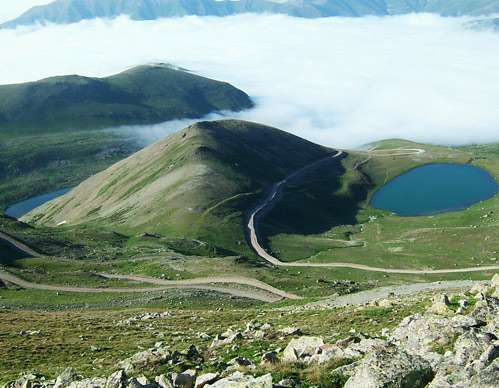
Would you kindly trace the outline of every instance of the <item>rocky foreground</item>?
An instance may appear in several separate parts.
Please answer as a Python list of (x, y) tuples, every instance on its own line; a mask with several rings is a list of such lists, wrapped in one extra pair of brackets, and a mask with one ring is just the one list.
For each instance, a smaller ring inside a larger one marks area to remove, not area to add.
[[(265, 323), (249, 322), (243, 330), (232, 329), (213, 338), (209, 349), (198, 349), (194, 346), (183, 352), (173, 350), (158, 342), (153, 348), (139, 352), (119, 363), (114, 373), (107, 377), (85, 378), (69, 367), (54, 381), (35, 374), (22, 375), (17, 381), (6, 384), (8, 388), (48, 387), (97, 388), (160, 387), (164, 388), (241, 387), (269, 388), (276, 387), (299, 387), (304, 385), (293, 371), (305, 367), (330, 368), (328, 387), (367, 388), (387, 387), (398, 388), (422, 387), (435, 388), (491, 388), (499, 387), (499, 275), (495, 275), (490, 286), (476, 285), (466, 297), (452, 303), (446, 294), (436, 295), (431, 305), (424, 314), (415, 314), (407, 317), (393, 330), (384, 329), (377, 337), (371, 337), (352, 331), (351, 336), (332, 343), (326, 343), (320, 336), (302, 336), (300, 328), (290, 327), (278, 330)], [(264, 353), (258, 363), (242, 355), (227, 362), (217, 359), (217, 350), (229, 347), (237, 351), (239, 341), (257, 341), (261, 338), (290, 338), (286, 348)], [(156, 371), (158, 367), (171, 371), (152, 377), (151, 371)], [(137, 320), (154, 319), (156, 313), (136, 317)], [(133, 320), (124, 320), (120, 325), (133, 325)], [(192, 365), (189, 369), (177, 372), (183, 365)], [(208, 374), (207, 365), (212, 369)]]

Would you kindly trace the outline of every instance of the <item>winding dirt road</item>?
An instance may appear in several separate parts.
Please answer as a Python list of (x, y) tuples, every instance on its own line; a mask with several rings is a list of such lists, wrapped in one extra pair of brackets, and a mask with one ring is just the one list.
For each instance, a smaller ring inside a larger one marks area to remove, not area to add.
[[(162, 283), (161, 287), (147, 288), (102, 288), (80, 287), (41, 284), (29, 282), (22, 279), (10, 273), (0, 270), (0, 280), (14, 284), (25, 289), (32, 289), (50, 291), (76, 293), (144, 293), (159, 292), (171, 289), (195, 289), (221, 293), (237, 297), (246, 298), (269, 303), (275, 302), (284, 298), (280, 296), (263, 290), (246, 290), (212, 285), (216, 282), (207, 281), (199, 283), (187, 281), (183, 284), (172, 284)], [(145, 283), (158, 284), (150, 281)], [(127, 278), (124, 275), (123, 279)]]
[(361, 305), (375, 301), (390, 298), (391, 295), (395, 295), (398, 297), (419, 295), (422, 293), (430, 293), (434, 291), (446, 291), (465, 290), (470, 288), (477, 284), (489, 284), (485, 281), (458, 280), (456, 281), (446, 281), (430, 283), (418, 283), (395, 286), (386, 286), (359, 292), (330, 298), (325, 298), (318, 301), (307, 304), (301, 307), (303, 309), (326, 308), (331, 308), (349, 306), (356, 306)]
[[(345, 268), (356, 269), (365, 271), (398, 274), (417, 274), (421, 275), (430, 274), (440, 274), (463, 273), (489, 271), (499, 270), (499, 265), (464, 268), (429, 270), (419, 270), (373, 267), (365, 265), (353, 263), (315, 263), (293, 262), (284, 262), (268, 253), (260, 243), (258, 233), (258, 222), (272, 206), (279, 201), (282, 190), (289, 181), (305, 173), (313, 170), (323, 163), (332, 159), (340, 157), (344, 152), (339, 150), (335, 155), (322, 159), (307, 166), (297, 171), (278, 183), (274, 184), (268, 196), (254, 209), (250, 215), (247, 226), (251, 245), (255, 252), (263, 259), (275, 266), (288, 267), (311, 268)], [(403, 156), (424, 154), (426, 150), (414, 148), (415, 149), (370, 150), (364, 152), (371, 154), (368, 159), (364, 163), (373, 157)]]
[[(252, 299), (267, 302), (274, 302), (283, 299), (300, 299), (299, 296), (278, 289), (270, 285), (255, 279), (238, 276), (222, 277), (211, 277), (172, 281), (143, 276), (133, 275), (99, 274), (98, 275), (108, 279), (116, 279), (134, 281), (156, 285), (161, 287), (153, 288), (102, 288), (80, 287), (38, 284), (26, 281), (8, 272), (0, 270), (0, 280), (14, 284), (22, 288), (64, 292), (87, 293), (141, 293), (163, 291), (167, 289), (195, 289), (219, 292), (233, 296)], [(35, 257), (42, 257), (42, 255), (18, 240), (0, 231), (0, 239), (6, 242), (30, 256)], [(242, 289), (220, 286), (216, 286), (216, 284), (232, 284), (246, 286), (254, 289)]]
[(11, 236), (0, 231), (0, 239), (6, 242), (20, 251), (21, 251), (32, 257), (40, 257), (41, 255), (37, 252), (28, 246), (21, 242), (17, 240)]
[(298, 296), (276, 288), (270, 285), (253, 278), (249, 278), (240, 276), (226, 276), (199, 278), (173, 281), (138, 275), (128, 275), (106, 274), (98, 274), (104, 278), (135, 281), (157, 285), (162, 285), (170, 287), (180, 286), (185, 287), (194, 285), (223, 284), (234, 284), (243, 285), (256, 288), (262, 291), (265, 291), (275, 297), (280, 297), (280, 299), (302, 299)]

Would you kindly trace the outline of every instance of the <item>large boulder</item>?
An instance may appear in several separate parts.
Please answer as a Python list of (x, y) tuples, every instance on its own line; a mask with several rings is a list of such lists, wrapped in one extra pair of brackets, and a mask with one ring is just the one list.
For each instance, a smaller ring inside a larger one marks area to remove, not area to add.
[(324, 345), (324, 340), (320, 337), (307, 336), (303, 336), (296, 339), (291, 340), (285, 349), (283, 353), (283, 361), (289, 363), (301, 361), (306, 361), (317, 352), (318, 348)]
[(215, 337), (215, 338), (210, 346), (211, 349), (218, 347), (227, 345), (243, 339), (243, 336), (241, 332), (232, 330), (233, 329), (230, 329), (225, 332)]
[(272, 376), (269, 374), (256, 378), (252, 376), (244, 374), (240, 372), (236, 372), (230, 376), (223, 379), (219, 380), (213, 384), (204, 386), (207, 388), (209, 387), (212, 388), (272, 388), (273, 385), (272, 380)]
[(68, 367), (58, 376), (55, 383), (54, 388), (64, 388), (68, 387), (71, 383), (75, 382), (81, 379), (81, 377), (73, 368), (69, 367)]
[(445, 294), (441, 294), (443, 295), (438, 295), (434, 297), (432, 303), (428, 309), (428, 312), (435, 313), (433, 314), (443, 315), (445, 316), (453, 314), (453, 312), (450, 308), (450, 301), (447, 295)]
[(42, 387), (46, 386), (41, 381), (45, 379), (42, 376), (31, 373), (21, 375), (17, 380), (8, 383), (3, 386), (3, 388), (21, 388)]
[(132, 372), (136, 370), (149, 368), (155, 366), (163, 364), (171, 358), (171, 354), (169, 350), (165, 348), (161, 347), (156, 347), (139, 352), (135, 354), (129, 358), (122, 361), (117, 365), (128, 373)]
[(115, 372), (110, 376), (109, 376), (106, 382), (105, 388), (123, 388), (126, 386), (127, 378), (125, 371), (121, 370)]
[(101, 388), (106, 386), (106, 382), (107, 382), (106, 378), (90, 378), (88, 379), (84, 379), (79, 381), (75, 381), (64, 387), (71, 388)]
[(196, 378), (195, 388), (203, 388), (208, 385), (213, 383), (219, 379), (219, 374), (217, 373), (208, 373), (200, 376)]
[(175, 388), (194, 388), (195, 383), (197, 374), (196, 370), (191, 369), (185, 371), (181, 373), (175, 373), (171, 374), (171, 380)]
[(454, 339), (478, 324), (477, 320), (468, 316), (458, 315), (451, 317), (443, 317), (438, 315), (428, 314), (427, 315), (415, 314), (404, 319), (394, 331), (389, 339), (408, 353), (418, 355), (430, 362), (434, 368), (441, 362), (442, 356), (437, 350), (442, 348), (451, 347)]
[(481, 371), (472, 378), (469, 385), (466, 387), (481, 388), (497, 388), (499, 384), (498, 385), (499, 379), (499, 359), (495, 359), (489, 366)]
[(347, 380), (344, 388), (424, 388), (433, 378), (433, 373), (430, 364), (419, 356), (411, 355), (394, 347), (390, 347), (380, 351), (376, 351), (366, 356), (358, 365), (352, 377)]

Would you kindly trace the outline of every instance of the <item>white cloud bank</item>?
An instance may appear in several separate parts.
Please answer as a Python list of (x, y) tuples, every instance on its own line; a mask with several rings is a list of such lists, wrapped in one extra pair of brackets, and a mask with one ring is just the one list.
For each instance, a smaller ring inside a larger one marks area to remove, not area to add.
[(132, 66), (149, 62), (169, 62), (195, 71), (202, 75), (230, 82), (249, 93), (258, 103), (257, 109), (233, 116), (269, 124), (326, 145), (349, 147), (384, 138), (395, 137), (445, 144), (499, 141), (499, 34), (489, 31), (471, 31), (463, 27), (464, 19), (446, 18), (430, 15), (414, 15), (380, 18), (333, 18), (309, 20), (280, 16), (241, 15), (227, 18), (201, 18), (193, 17), (145, 22), (135, 22), (122, 18), (112, 21), (88, 21), (73, 25), (0, 31), (0, 83), (22, 82), (49, 76), (74, 73), (93, 76), (110, 75)]

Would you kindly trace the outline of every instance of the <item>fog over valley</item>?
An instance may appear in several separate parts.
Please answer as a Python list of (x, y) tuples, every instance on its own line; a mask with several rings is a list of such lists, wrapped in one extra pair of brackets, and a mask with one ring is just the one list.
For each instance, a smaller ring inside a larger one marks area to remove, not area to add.
[[(132, 21), (125, 17), (112, 20), (91, 20), (69, 25), (50, 25), (46, 27), (23, 27), (13, 30), (0, 30), (0, 44), (3, 56), (0, 65), (0, 84), (30, 81), (56, 75), (75, 74), (90, 76), (107, 76), (144, 63), (165, 62), (186, 68), (201, 75), (229, 82), (248, 93), (257, 104), (257, 108), (229, 116), (269, 124), (325, 145), (344, 147), (355, 147), (374, 140), (396, 137), (426, 142), (452, 145), (499, 140), (499, 111), (496, 104), (499, 99), (499, 34), (491, 30), (472, 30), (467, 27), (470, 18), (448, 18), (427, 14), (383, 17), (302, 19), (279, 15), (266, 16), (244, 15), (225, 17), (191, 17), (145, 21)], [(182, 121), (142, 129), (148, 141), (183, 126), (186, 122)]]

